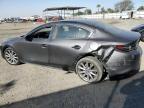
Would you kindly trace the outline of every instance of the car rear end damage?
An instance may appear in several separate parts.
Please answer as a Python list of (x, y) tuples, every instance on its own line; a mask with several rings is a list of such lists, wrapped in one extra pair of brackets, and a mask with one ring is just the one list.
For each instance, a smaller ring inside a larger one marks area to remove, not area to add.
[(136, 48), (131, 49), (128, 51), (127, 47), (125, 51), (124, 50), (124, 49), (121, 50), (117, 48), (119, 46), (111, 46), (100, 47), (99, 50), (97, 50), (93, 51), (93, 54), (95, 54), (101, 62), (105, 68), (107, 73), (108, 73), (110, 77), (117, 75), (125, 74), (126, 73), (132, 71), (139, 71), (140, 67), (140, 63), (141, 59), (142, 51), (139, 45), (137, 45)]
[(112, 76), (124, 74), (131, 71), (136, 71), (138, 72), (140, 68), (140, 63), (141, 59), (142, 51), (139, 45), (139, 43), (140, 37), (138, 33), (137, 35), (137, 39), (133, 40), (135, 41), (129, 42), (126, 44), (120, 45), (116, 45), (113, 54), (106, 64), (108, 68), (106, 69), (109, 71), (109, 75)]
[(140, 62), (142, 51), (140, 47), (138, 45), (138, 48), (132, 51), (128, 52), (124, 52), (116, 50), (113, 52), (113, 54), (106, 64), (107, 65), (107, 69), (109, 73), (110, 76), (113, 76), (122, 74), (126, 73), (130, 71), (137, 70), (135, 71), (139, 71), (140, 67)]
[[(140, 35), (139, 33), (129, 32), (121, 30), (124, 32), (120, 34), (115, 31), (116, 32), (106, 33), (109, 31), (101, 33), (101, 30), (97, 30), (96, 32), (98, 32), (92, 37), (93, 39), (95, 38), (96, 43), (98, 43), (95, 48), (92, 52), (101, 62), (105, 68), (110, 77), (127, 73), (131, 71), (139, 71), (140, 67), (140, 63), (141, 59), (142, 51), (139, 45)], [(99, 37), (98, 33), (99, 34), (103, 34), (101, 36), (103, 35), (103, 37)], [(92, 42), (91, 46), (93, 44)], [(95, 47), (91, 48), (94, 49), (94, 48)], [(109, 42), (106, 41), (108, 40)]]

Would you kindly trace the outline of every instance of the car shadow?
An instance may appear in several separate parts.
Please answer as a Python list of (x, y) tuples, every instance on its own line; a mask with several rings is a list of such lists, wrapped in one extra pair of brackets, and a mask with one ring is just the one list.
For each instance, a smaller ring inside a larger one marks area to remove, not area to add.
[[(126, 99), (124, 103), (123, 108), (144, 108), (144, 75), (140, 76), (137, 78), (126, 84), (121, 88), (120, 92), (126, 95)], [(144, 72), (143, 70), (142, 72)]]
[(40, 96), (34, 97), (17, 102), (8, 104), (6, 105), (0, 106), (0, 108), (136, 108), (144, 108), (144, 71), (143, 71), (129, 78), (121, 80), (111, 81), (107, 80), (100, 83), (94, 84), (89, 84), (73, 88), (53, 93)]
[(5, 84), (1, 84), (0, 87), (0, 93), (1, 95), (8, 91), (16, 84), (16, 80), (13, 80)]

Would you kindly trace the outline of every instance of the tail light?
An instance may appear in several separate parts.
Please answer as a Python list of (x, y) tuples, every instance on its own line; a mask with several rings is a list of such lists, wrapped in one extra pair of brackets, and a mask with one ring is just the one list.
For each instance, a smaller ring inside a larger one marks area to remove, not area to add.
[(123, 45), (116, 45), (116, 49), (123, 50), (125, 46)]
[(127, 52), (131, 50), (131, 46), (121, 45), (116, 45), (116, 49), (118, 50), (125, 51)]
[(118, 50), (124, 51), (128, 52), (136, 49), (137, 47), (137, 45), (132, 44), (128, 44), (126, 45), (116, 45), (115, 49), (116, 48)]
[(139, 40), (135, 40), (137, 41), (134, 41), (125, 45), (117, 45), (114, 47), (118, 50), (129, 52), (129, 51), (136, 50), (139, 44)]

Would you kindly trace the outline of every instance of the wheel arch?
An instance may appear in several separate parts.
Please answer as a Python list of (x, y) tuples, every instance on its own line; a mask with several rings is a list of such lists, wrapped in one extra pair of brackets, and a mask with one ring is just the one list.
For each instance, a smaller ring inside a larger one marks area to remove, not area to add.
[[(85, 57), (80, 59), (76, 65), (76, 75), (77, 73), (79, 77), (83, 80), (87, 82), (92, 83), (98, 82), (103, 80), (104, 73), (104, 69), (102, 64), (101, 63), (96, 57), (92, 56), (85, 56)], [(87, 77), (85, 80), (85, 76), (86, 74), (86, 77), (90, 75), (89, 74), (92, 74), (90, 73), (88, 74), (88, 72), (90, 72), (94, 73), (91, 71), (91, 69), (96, 71), (97, 72), (96, 75), (97, 73), (97, 77), (92, 77), (87, 79)], [(92, 67), (89, 65), (88, 64), (89, 63), (94, 65)], [(84, 63), (82, 67), (81, 64), (81, 63)], [(87, 67), (85, 64), (85, 63), (87, 63)], [(82, 70), (79, 68), (80, 66), (82, 69)], [(83, 77), (83, 72), (85, 75)], [(96, 67), (96, 70), (95, 69), (94, 67)]]
[(3, 59), (4, 57), (4, 52), (6, 48), (10, 47), (14, 48), (13, 47), (9, 45), (5, 45), (5, 47), (4, 45), (1, 52), (2, 54)]
[(75, 67), (78, 61), (83, 58), (86, 57), (91, 56), (92, 57), (96, 57), (102, 64), (104, 69), (106, 69), (103, 63), (99, 60), (97, 55), (92, 52), (84, 54), (83, 54), (77, 57), (72, 65), (73, 72), (74, 70), (75, 72)]
[(4, 59), (4, 50), (5, 52), (6, 48), (10, 48), (9, 47), (13, 49), (17, 54), (20, 60), (20, 62), (24, 63), (24, 62), (21, 56), (15, 49), (12, 45), (6, 45), (4, 46), (3, 46), (2, 50), (1, 54), (2, 52), (2, 56)]

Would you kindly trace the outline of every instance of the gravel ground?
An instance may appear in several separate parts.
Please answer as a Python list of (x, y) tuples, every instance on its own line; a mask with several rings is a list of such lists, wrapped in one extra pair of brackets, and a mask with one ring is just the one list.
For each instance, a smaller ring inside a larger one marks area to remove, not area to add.
[[(82, 108), (130, 108), (134, 107), (143, 108), (144, 96), (143, 89), (144, 91), (143, 81), (144, 74), (142, 71), (144, 70), (144, 60), (142, 56), (141, 71), (143, 73), (140, 73), (130, 78), (119, 81), (105, 81), (101, 83), (97, 84), (88, 84), (80, 80), (78, 76), (74, 73), (70, 73), (61, 70), (38, 65), (29, 64), (25, 64), (18, 66), (12, 66), (8, 64), (0, 57), (0, 107), (5, 108), (63, 108), (73, 108), (77, 107)], [(0, 24), (0, 42), (7, 38), (15, 36), (21, 34), (23, 34), (41, 24), (33, 24), (27, 23), (29, 24), (19, 24), (15, 25), (11, 24)], [(111, 24), (117, 27), (128, 30), (133, 27), (139, 24), (144, 23), (144, 20), (120, 20), (122, 21), (116, 20), (102, 20), (103, 22)], [(140, 42), (140, 46), (144, 49), (144, 44)]]

